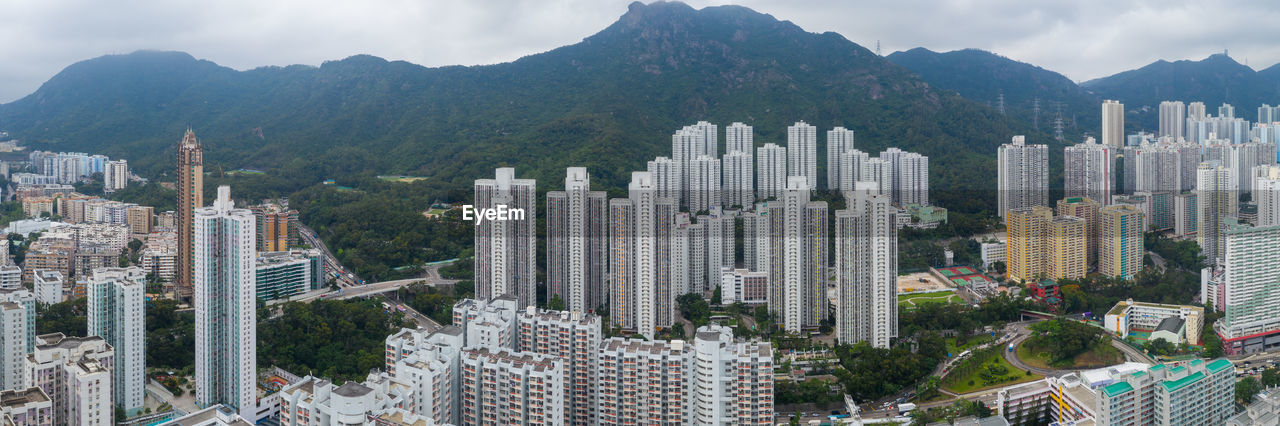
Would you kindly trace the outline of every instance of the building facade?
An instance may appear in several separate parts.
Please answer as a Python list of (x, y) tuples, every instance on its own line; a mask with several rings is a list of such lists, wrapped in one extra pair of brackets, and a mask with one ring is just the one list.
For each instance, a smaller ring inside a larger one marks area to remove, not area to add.
[(195, 377), (196, 399), (200, 406), (223, 404), (239, 412), (243, 418), (256, 418), (256, 267), (256, 226), (253, 213), (246, 209), (235, 209), (227, 186), (220, 186), (214, 206), (196, 210), (194, 218), (194, 272), (195, 342), (196, 348)]
[(486, 299), (509, 293), (516, 295), (519, 301), (526, 306), (536, 304), (536, 181), (532, 179), (516, 179), (514, 168), (498, 168), (493, 179), (480, 179), (475, 181), (474, 190), (475, 211), (489, 211), (481, 209), (507, 209), (513, 215), (505, 220), (477, 220), (474, 230), (474, 260), (476, 291), (478, 297)]

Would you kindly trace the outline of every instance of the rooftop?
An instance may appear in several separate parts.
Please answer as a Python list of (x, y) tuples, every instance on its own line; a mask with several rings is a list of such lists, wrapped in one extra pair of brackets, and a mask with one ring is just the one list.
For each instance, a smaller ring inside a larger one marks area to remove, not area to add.
[(1206, 375), (1202, 372), (1196, 372), (1183, 377), (1183, 378), (1171, 381), (1165, 381), (1161, 383), (1165, 390), (1169, 392), (1173, 392), (1184, 387), (1189, 384), (1196, 382), (1204, 378)]

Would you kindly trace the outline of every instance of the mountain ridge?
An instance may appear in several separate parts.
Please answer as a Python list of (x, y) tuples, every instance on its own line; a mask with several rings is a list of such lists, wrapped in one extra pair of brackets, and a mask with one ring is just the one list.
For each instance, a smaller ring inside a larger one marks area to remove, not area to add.
[[(705, 119), (724, 126), (737, 120), (755, 126), (757, 143), (785, 143), (785, 127), (801, 119), (824, 130), (840, 125), (856, 130), (859, 148), (873, 153), (892, 145), (933, 156), (935, 188), (976, 186), (995, 173), (994, 149), (1014, 134), (1031, 133), (1027, 127), (948, 91), (935, 89), (910, 72), (835, 33), (809, 33), (792, 23), (734, 5), (695, 9), (681, 3), (632, 4), (618, 21), (576, 43), (498, 65), (430, 67), (359, 54), (313, 66), (258, 67), (241, 72), (184, 54), (139, 53), (149, 58), (133, 69), (101, 65), (133, 58), (128, 55), (90, 59), (68, 67), (29, 96), (0, 106), (0, 127), (38, 149), (89, 151), (125, 158), (144, 175), (162, 176), (172, 170), (172, 149), (185, 127), (192, 126), (205, 143), (208, 167), (263, 169), (301, 187), (332, 177), (391, 173), (425, 176), (451, 189), (467, 188), (472, 180), (491, 175), (494, 167), (515, 166), (520, 176), (536, 178), (548, 189), (563, 178), (563, 167), (585, 165), (603, 187), (620, 188), (652, 157), (670, 154), (669, 135), (684, 125)], [(988, 208), (966, 198), (970, 210)], [(819, 138), (819, 152), (824, 152), (825, 138)]]

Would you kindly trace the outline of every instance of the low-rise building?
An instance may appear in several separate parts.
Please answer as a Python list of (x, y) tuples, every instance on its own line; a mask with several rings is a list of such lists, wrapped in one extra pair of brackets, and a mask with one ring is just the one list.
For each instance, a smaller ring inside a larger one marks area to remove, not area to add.
[(1006, 244), (1002, 242), (988, 242), (980, 244), (981, 257), (983, 265), (983, 269), (990, 269), (994, 262), (1006, 262)]
[(720, 284), (721, 290), (722, 303), (727, 305), (739, 302), (750, 305), (761, 305), (768, 303), (769, 276), (767, 272), (750, 271), (746, 269), (736, 269), (724, 268)]
[[(1200, 306), (1175, 305), (1139, 302), (1129, 299), (1117, 303), (1104, 317), (1104, 326), (1118, 337), (1124, 338), (1134, 331), (1151, 333), (1150, 340), (1162, 337), (1174, 344), (1185, 343), (1191, 345), (1199, 345), (1204, 319), (1204, 308)], [(1181, 337), (1171, 340), (1168, 335), (1157, 336), (1155, 332), (1160, 330), (1163, 323), (1165, 333), (1172, 326)]]
[[(42, 270), (33, 275), (35, 297), (38, 302), (48, 305), (59, 303), (65, 299), (63, 293), (65, 281), (60, 272), (51, 270)], [(0, 288), (5, 288), (1, 283)], [(20, 269), (17, 274), (20, 275)], [(0, 276), (4, 275), (0, 272)]]
[(324, 268), (323, 257), (319, 250), (294, 250), (277, 252), (259, 252), (256, 261), (256, 289), (257, 297), (266, 300), (281, 299), (324, 287)]

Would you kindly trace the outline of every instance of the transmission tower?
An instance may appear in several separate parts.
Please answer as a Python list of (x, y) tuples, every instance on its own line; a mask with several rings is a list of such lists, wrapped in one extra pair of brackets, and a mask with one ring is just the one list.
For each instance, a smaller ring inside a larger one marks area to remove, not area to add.
[(876, 43), (876, 49), (875, 51), (877, 56), (882, 56), (881, 49), (881, 45), (880, 40), (877, 40)]
[(1056, 117), (1054, 121), (1055, 139), (1060, 142), (1064, 140), (1064, 136), (1063, 132), (1064, 128), (1062, 115), (1061, 110), (1061, 103), (1055, 103), (1056, 109)]
[(998, 93), (997, 107), (998, 111), (1001, 115), (1005, 115), (1005, 105), (1003, 93), (1002, 89)]
[(1038, 118), (1040, 111), (1040, 102), (1037, 96), (1036, 98), (1033, 99), (1033, 125), (1036, 130), (1039, 130), (1038, 125)]

